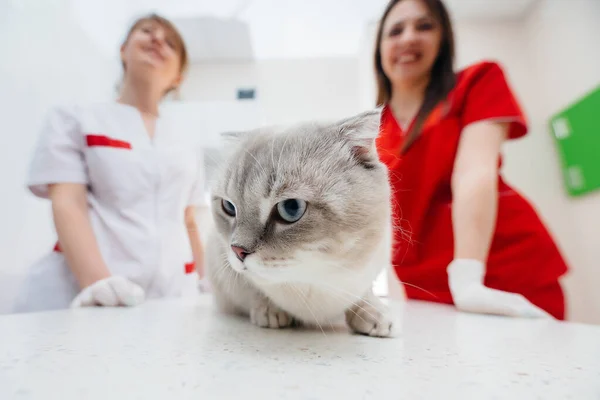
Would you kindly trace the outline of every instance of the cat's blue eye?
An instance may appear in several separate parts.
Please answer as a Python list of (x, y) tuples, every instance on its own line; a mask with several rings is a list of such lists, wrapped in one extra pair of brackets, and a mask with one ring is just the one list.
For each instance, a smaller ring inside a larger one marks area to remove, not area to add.
[(230, 202), (224, 199), (222, 199), (221, 203), (223, 211), (228, 215), (232, 217), (235, 217), (236, 215), (236, 209), (233, 203)]
[(291, 223), (296, 222), (301, 219), (305, 212), (307, 207), (307, 203), (303, 200), (297, 199), (289, 199), (282, 201), (277, 204), (277, 211), (280, 218), (286, 222)]

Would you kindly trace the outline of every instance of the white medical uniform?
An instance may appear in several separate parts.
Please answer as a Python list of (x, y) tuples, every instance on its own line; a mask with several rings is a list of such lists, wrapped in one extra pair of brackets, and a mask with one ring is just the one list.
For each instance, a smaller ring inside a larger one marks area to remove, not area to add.
[[(193, 259), (184, 219), (185, 208), (190, 205), (200, 205), (204, 202), (202, 152), (180, 133), (170, 129), (164, 117), (157, 119), (154, 139), (149, 138), (141, 115), (135, 107), (114, 103), (74, 107), (58, 107), (52, 110), (43, 128), (31, 165), (27, 186), (34, 195), (44, 198), (48, 198), (48, 185), (52, 183), (78, 183), (88, 186), (89, 217), (104, 261), (112, 274), (123, 276), (140, 285), (146, 292), (146, 298), (180, 296), (186, 281), (186, 267)], [(15, 304), (15, 312), (22, 312), (66, 308), (80, 290), (60, 250), (54, 249), (32, 266)]]

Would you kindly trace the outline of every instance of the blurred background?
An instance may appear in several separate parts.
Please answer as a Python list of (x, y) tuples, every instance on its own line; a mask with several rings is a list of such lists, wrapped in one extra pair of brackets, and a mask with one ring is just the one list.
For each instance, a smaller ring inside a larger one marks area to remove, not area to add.
[[(375, 95), (372, 58), (377, 20), (387, 2), (383, 0), (49, 0), (0, 0), (0, 120), (3, 124), (0, 151), (0, 179), (3, 191), (0, 204), (0, 312), (4, 311), (26, 267), (54, 246), (55, 236), (48, 203), (31, 197), (25, 190), (24, 182), (32, 151), (45, 111), (55, 103), (113, 100), (121, 73), (118, 49), (132, 20), (153, 10), (172, 20), (184, 36), (192, 63), (182, 88), (165, 101), (165, 109), (178, 116), (179, 126), (208, 150), (206, 170), (208, 180), (218, 156), (215, 149), (219, 132), (311, 119), (338, 119), (375, 106)], [(600, 0), (446, 0), (455, 23), (457, 46), (457, 68), (485, 58), (501, 62), (530, 122), (530, 135), (505, 146), (505, 177), (533, 200), (573, 269), (564, 282), (568, 298), (569, 320), (600, 324), (600, 191), (593, 190), (576, 196), (566, 187), (575, 170), (565, 171), (560, 147), (551, 127), (551, 118), (600, 86)], [(204, 231), (209, 226), (205, 209), (200, 217)], [(378, 283), (378, 292), (386, 292), (385, 279)], [(600, 150), (598, 160), (595, 172), (600, 175)], [(599, 126), (593, 134), (600, 138)]]

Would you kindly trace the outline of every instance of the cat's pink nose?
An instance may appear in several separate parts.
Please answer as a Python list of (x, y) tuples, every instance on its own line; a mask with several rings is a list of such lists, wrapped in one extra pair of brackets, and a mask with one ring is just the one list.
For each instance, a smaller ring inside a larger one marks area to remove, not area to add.
[(231, 247), (233, 251), (236, 255), (239, 260), (243, 262), (246, 257), (250, 254), (253, 253), (243, 248), (238, 246), (232, 245)]

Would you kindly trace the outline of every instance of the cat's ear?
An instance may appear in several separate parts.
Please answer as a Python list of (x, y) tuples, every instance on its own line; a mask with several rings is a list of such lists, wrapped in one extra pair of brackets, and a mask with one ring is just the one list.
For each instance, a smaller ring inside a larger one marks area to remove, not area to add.
[(235, 155), (240, 148), (245, 145), (245, 141), (247, 140), (250, 135), (250, 132), (244, 131), (228, 131), (220, 133), (220, 151), (224, 159), (227, 160), (234, 155)]
[(256, 134), (256, 131), (229, 131), (220, 133), (220, 139), (221, 145), (229, 151), (235, 152), (240, 146), (244, 146), (247, 141)]
[(226, 144), (229, 144), (236, 145), (240, 143), (248, 136), (248, 132), (240, 131), (228, 131), (226, 132), (222, 132), (220, 135), (221, 141)]
[(353, 156), (358, 162), (367, 167), (372, 167), (378, 157), (376, 149), (375, 142), (380, 132), (381, 114), (382, 108), (377, 108), (340, 121), (336, 124), (338, 127), (338, 132), (342, 139), (349, 143)]

